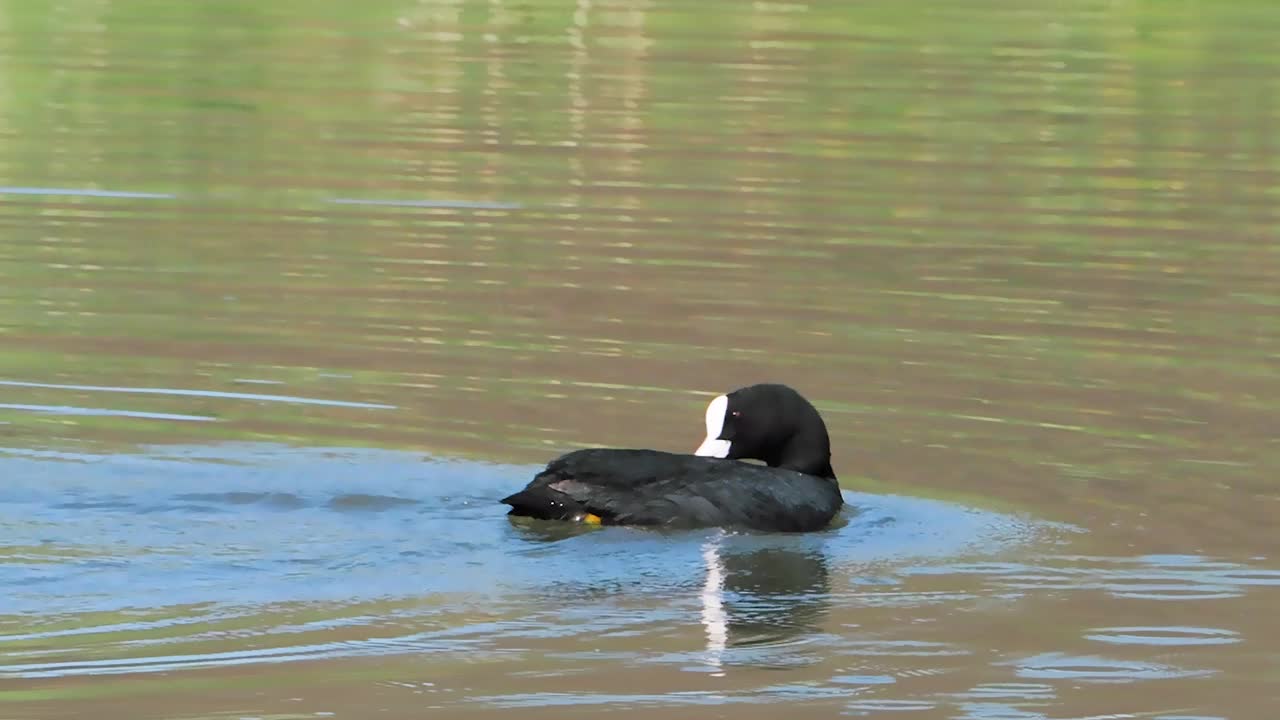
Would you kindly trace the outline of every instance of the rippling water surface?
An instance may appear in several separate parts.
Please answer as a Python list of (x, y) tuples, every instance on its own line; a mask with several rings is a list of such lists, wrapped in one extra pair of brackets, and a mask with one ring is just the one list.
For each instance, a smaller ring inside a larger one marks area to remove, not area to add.
[[(1280, 386), (1280, 157), (1277, 153), (1280, 7), (1251, 0), (1135, 4), (988, 0), (912, 8), (884, 2), (666, 2), (661, 0), (195, 3), (0, 0), (0, 454), (0, 717), (232, 718), (670, 715), (676, 717), (1156, 718), (1163, 720), (1265, 719), (1280, 702), (1275, 679)], [(557, 453), (586, 445), (694, 448), (708, 397), (762, 379), (794, 384), (826, 417), (850, 511), (830, 531), (804, 536), (561, 528), (508, 521), (497, 502)]]

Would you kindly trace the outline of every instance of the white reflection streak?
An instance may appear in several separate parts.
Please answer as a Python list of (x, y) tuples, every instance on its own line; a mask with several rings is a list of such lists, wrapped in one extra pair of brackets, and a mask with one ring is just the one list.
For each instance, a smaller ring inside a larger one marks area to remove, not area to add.
[[(571, 137), (563, 144), (580, 149), (585, 146), (586, 118), (589, 104), (584, 90), (583, 75), (589, 62), (586, 35), (592, 4), (591, 0), (577, 0), (572, 24), (567, 28), (568, 40), (571, 49), (571, 56), (566, 77), (569, 106), (567, 110)], [(580, 151), (569, 155), (570, 174), (569, 183), (575, 190), (566, 201), (569, 206), (577, 208), (583, 204), (582, 189), (586, 184), (586, 173)]]
[(718, 669), (715, 675), (723, 675), (722, 666), (722, 657), (727, 643), (728, 631), (727, 615), (724, 606), (723, 598), (725, 571), (719, 552), (719, 543), (714, 540), (707, 543), (703, 549), (703, 558), (707, 571), (701, 595), (702, 612), (701, 617), (707, 637), (706, 657), (709, 664)]

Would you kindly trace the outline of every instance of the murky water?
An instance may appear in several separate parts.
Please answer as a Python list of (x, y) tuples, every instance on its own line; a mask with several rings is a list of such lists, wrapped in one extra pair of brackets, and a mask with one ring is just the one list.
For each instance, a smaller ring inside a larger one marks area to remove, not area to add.
[[(1267, 718), (1280, 703), (1276, 682), (1280, 443), (1280, 242), (1278, 126), (1280, 8), (1266, 3), (963, 2), (909, 10), (889, 3), (433, 2), (305, 3), (13, 2), (0, 10), (0, 494), (0, 716), (162, 718), (663, 714), (679, 717), (1161, 718)], [(587, 445), (694, 448), (707, 396), (763, 379), (797, 385), (825, 414), (851, 511), (831, 531), (800, 537), (598, 529), (582, 532), (509, 522), (496, 502), (559, 452)]]

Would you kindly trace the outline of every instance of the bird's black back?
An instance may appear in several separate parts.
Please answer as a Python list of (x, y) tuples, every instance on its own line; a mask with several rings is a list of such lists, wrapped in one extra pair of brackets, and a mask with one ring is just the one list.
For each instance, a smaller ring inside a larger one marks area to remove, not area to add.
[(648, 450), (593, 449), (571, 452), (552, 461), (525, 489), (505, 499), (513, 514), (550, 519), (574, 519), (591, 513), (607, 524), (656, 525), (676, 527), (726, 526), (771, 531), (797, 532), (824, 528), (843, 505), (836, 481), (789, 470), (726, 460)]

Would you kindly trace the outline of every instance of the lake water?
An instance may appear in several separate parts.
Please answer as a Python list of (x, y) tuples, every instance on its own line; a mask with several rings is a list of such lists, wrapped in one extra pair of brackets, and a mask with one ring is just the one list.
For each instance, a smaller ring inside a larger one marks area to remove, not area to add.
[[(992, 720), (1268, 718), (1280, 704), (1280, 634), (1270, 616), (1280, 597), (1280, 241), (1280, 6), (1258, 1), (1131, 3), (970, 0), (918, 8), (883, 2), (435, 1), (208, 3), (0, 1), (0, 716), (18, 718), (540, 717), (887, 717)], [(587, 445), (693, 449), (709, 397), (758, 381), (789, 382), (812, 399), (826, 418), (850, 510), (829, 531), (801, 536), (569, 528), (509, 521), (498, 502), (558, 453)]]

